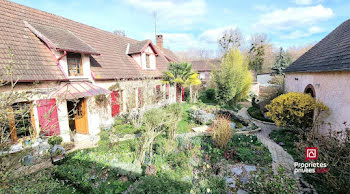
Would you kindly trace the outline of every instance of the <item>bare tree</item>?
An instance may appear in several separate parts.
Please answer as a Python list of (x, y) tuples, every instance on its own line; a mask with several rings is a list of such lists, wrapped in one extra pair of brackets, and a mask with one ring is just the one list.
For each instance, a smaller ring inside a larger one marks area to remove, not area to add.
[(237, 28), (235, 29), (229, 29), (224, 31), (221, 37), (221, 38), (218, 39), (219, 48), (223, 54), (227, 53), (231, 48), (237, 48), (239, 49), (243, 44), (244, 39), (242, 34), (240, 30)]
[(305, 45), (297, 47), (296, 46), (290, 47), (287, 49), (287, 52), (292, 59), (292, 63), (293, 62), (299, 58), (299, 57), (305, 53), (315, 45), (313, 44), (308, 44), (306, 45)]
[(125, 30), (114, 30), (113, 33), (114, 34), (121, 36), (125, 36), (124, 37), (126, 36)]

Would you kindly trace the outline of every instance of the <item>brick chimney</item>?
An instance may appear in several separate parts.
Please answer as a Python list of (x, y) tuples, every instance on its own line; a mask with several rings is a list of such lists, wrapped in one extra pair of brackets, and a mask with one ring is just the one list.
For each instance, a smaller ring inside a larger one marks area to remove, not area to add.
[(163, 35), (156, 35), (156, 43), (157, 47), (160, 47), (158, 48), (163, 49)]

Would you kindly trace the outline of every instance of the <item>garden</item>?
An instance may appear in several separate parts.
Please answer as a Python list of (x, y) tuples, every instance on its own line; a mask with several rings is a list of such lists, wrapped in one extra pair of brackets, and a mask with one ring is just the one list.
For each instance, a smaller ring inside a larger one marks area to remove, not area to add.
[[(269, 175), (275, 184), (291, 184), (291, 192), (295, 188), (293, 179), (282, 178), (284, 172), (277, 176), (273, 174), (271, 166), (272, 160), (268, 150), (254, 134), (239, 134), (227, 114), (212, 113), (217, 110), (211, 105), (182, 103), (150, 110), (144, 113), (141, 124), (137, 125), (125, 115), (117, 118), (114, 126), (101, 132), (98, 147), (74, 151), (67, 154), (65, 159), (57, 165), (21, 178), (11, 180), (6, 188), (1, 189), (4, 191), (33, 193), (54, 191), (58, 193), (167, 193), (225, 193), (229, 191), (236, 192), (256, 192), (261, 191), (260, 186), (264, 184), (264, 177)], [(182, 123), (187, 126), (199, 126), (205, 124), (210, 126), (208, 132), (204, 133), (187, 132), (181, 127)], [(193, 112), (203, 109), (211, 113), (214, 118), (208, 120), (202, 119), (208, 117)], [(133, 139), (123, 140), (128, 134), (136, 134)], [(268, 186), (266, 191), (273, 191)], [(44, 184), (34, 184), (35, 181)]]

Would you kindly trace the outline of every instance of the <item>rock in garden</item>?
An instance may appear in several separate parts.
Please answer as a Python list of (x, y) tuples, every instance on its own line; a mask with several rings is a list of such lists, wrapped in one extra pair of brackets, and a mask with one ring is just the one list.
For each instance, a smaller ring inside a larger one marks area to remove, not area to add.
[(249, 179), (246, 177), (240, 177), (240, 179), (239, 179), (241, 183), (245, 185), (246, 184), (247, 184)]
[(23, 160), (23, 164), (26, 166), (32, 166), (34, 163), (34, 157), (30, 155), (28, 155), (24, 157)]
[(244, 167), (247, 173), (249, 173), (253, 171), (256, 171), (256, 167), (251, 165), (244, 165)]
[(145, 172), (146, 175), (152, 175), (152, 176), (156, 175), (157, 170), (156, 167), (157, 166), (152, 165), (148, 164), (150, 165), (147, 165)]
[(240, 189), (237, 191), (237, 194), (248, 194), (248, 192), (244, 190)]
[(128, 177), (126, 176), (122, 176), (118, 179), (122, 182), (123, 182), (123, 183), (128, 181)]
[(17, 143), (19, 144), (16, 144), (12, 146), (11, 147), (9, 152), (12, 153), (13, 153), (23, 150), (23, 147), (21, 143)]
[(236, 181), (232, 178), (225, 178), (226, 184), (231, 188), (235, 188), (236, 186)]
[(231, 168), (231, 172), (237, 175), (239, 175), (244, 171), (242, 169), (238, 167), (233, 167), (235, 168)]

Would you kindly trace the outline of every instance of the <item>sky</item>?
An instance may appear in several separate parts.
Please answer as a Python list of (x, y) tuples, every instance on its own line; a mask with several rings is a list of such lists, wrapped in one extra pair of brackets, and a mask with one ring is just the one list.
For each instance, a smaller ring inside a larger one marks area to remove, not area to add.
[(157, 34), (163, 34), (164, 40), (164, 47), (177, 51), (189, 50), (194, 48), (213, 50), (217, 49), (217, 40), (225, 30), (239, 28), (247, 42), (252, 34), (259, 33), (266, 33), (269, 41), (277, 47), (301, 46), (319, 41), (344, 21), (350, 18), (350, 0), (344, 0), (85, 0), (13, 0), (14, 2), (61, 16), (111, 32), (115, 30), (123, 30), (128, 37), (139, 40), (150, 39), (154, 40), (154, 12), (157, 12)]

